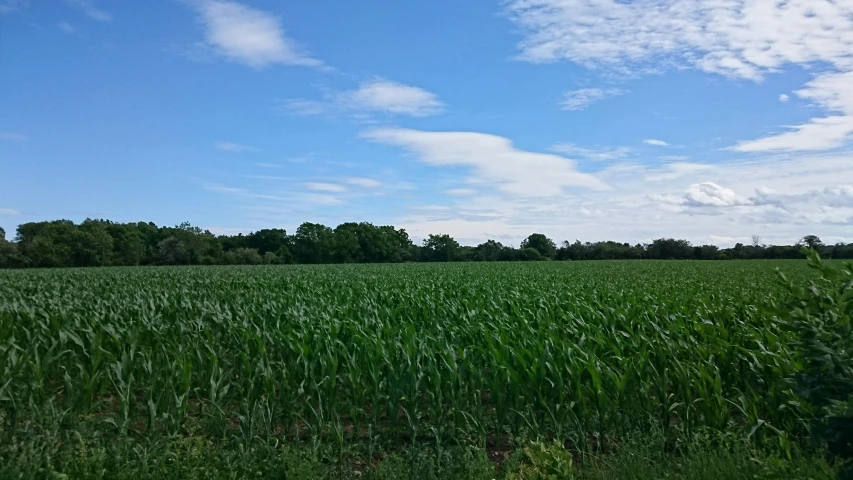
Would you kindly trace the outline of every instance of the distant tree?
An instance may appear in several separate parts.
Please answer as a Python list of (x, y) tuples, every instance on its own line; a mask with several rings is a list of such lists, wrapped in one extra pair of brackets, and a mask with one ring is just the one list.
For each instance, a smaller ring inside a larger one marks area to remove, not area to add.
[(333, 261), (334, 241), (333, 230), (323, 225), (306, 222), (299, 226), (293, 239), (293, 255), (298, 263), (306, 263), (311, 264), (328, 263)]
[(121, 265), (129, 265), (134, 266), (142, 263), (146, 255), (146, 245), (142, 234), (135, 224), (130, 223), (124, 224), (113, 223), (106, 226), (106, 230), (112, 239), (113, 250), (111, 255), (114, 264)]
[(801, 244), (811, 249), (818, 249), (823, 246), (823, 243), (819, 237), (815, 235), (806, 235), (800, 240), (800, 244)]
[(549, 258), (542, 255), (536, 248), (530, 247), (521, 248), (519, 252), (518, 259), (522, 261), (535, 261), (546, 260)]
[(256, 265), (264, 263), (264, 258), (259, 254), (257, 249), (253, 248), (239, 248), (234, 250), (234, 254), (236, 262), (235, 263), (243, 265)]
[(19, 255), (18, 248), (15, 243), (7, 241), (5, 237), (5, 230), (0, 226), (0, 268), (11, 268), (22, 267), (26, 265), (25, 258)]
[(762, 247), (762, 243), (761, 238), (759, 235), (753, 234), (751, 237), (751, 242), (753, 247), (757, 248)]
[(478, 261), (495, 261), (501, 259), (501, 254), (505, 248), (501, 243), (494, 240), (487, 240), (487, 241), (476, 246), (474, 254), (474, 259)]
[(714, 245), (704, 245), (700, 246), (693, 247), (693, 258), (701, 260), (710, 260), (719, 259), (720, 253), (719, 248)]
[(74, 264), (77, 266), (102, 266), (111, 264), (113, 255), (113, 239), (107, 231), (108, 222), (99, 220), (86, 219), (83, 223), (76, 227), (74, 236), (75, 240), (74, 250), (73, 248)]
[(557, 250), (555, 243), (549, 238), (543, 234), (539, 233), (534, 233), (521, 242), (520, 248), (523, 250), (528, 248), (532, 248), (538, 251), (543, 256), (549, 258), (555, 258)]
[(284, 247), (287, 248), (289, 241), (289, 237), (284, 229), (263, 229), (256, 232), (252, 233), (245, 237), (245, 247), (256, 249), (261, 256), (269, 252), (277, 252)]
[(185, 244), (175, 236), (172, 236), (165, 239), (159, 243), (158, 248), (159, 253), (158, 260), (160, 264), (169, 265), (178, 265), (189, 264), (191, 260), (191, 255)]
[(423, 242), (423, 248), (422, 255), (426, 261), (439, 262), (444, 262), (456, 260), (459, 248), (459, 244), (454, 238), (447, 234), (431, 234)]
[(692, 258), (693, 253), (693, 249), (689, 241), (681, 239), (667, 238), (661, 238), (653, 241), (647, 248), (647, 254), (648, 258), (659, 259), (687, 259)]
[(266, 252), (262, 257), (264, 265), (265, 264), (278, 264), (282, 263), (280, 258), (279, 257), (279, 256), (272, 252)]

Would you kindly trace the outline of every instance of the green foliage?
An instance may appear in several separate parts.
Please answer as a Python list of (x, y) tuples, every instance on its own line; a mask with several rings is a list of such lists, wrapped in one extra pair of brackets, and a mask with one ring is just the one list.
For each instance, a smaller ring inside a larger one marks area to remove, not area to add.
[(572, 456), (561, 443), (555, 440), (550, 443), (539, 441), (532, 442), (523, 448), (524, 459), (519, 469), (507, 475), (508, 480), (574, 480), (575, 474)]
[(434, 262), (446, 262), (458, 260), (458, 252), (460, 247), (457, 241), (447, 234), (441, 234), (439, 235), (431, 234), (423, 242), (423, 251), (422, 255), (424, 260)]
[(522, 241), (520, 247), (522, 251), (528, 249), (528, 248), (536, 250), (542, 257), (551, 258), (555, 257), (557, 251), (555, 243), (549, 238), (543, 234), (539, 233), (532, 234)]
[[(74, 445), (73, 434), (81, 431), (87, 465), (113, 472), (118, 457), (133, 469), (161, 474), (169, 470), (208, 472), (207, 467), (236, 472), (234, 478), (273, 476), (282, 455), (291, 448), (306, 449), (339, 474), (361, 457), (362, 475), (369, 475), (375, 458), (388, 458), (387, 471), (401, 462), (424, 477), (489, 476), (482, 452), (525, 438), (552, 438), (584, 456), (574, 467), (576, 477), (583, 478), (587, 458), (597, 458), (632, 433), (660, 436), (654, 448), (660, 455), (687, 452), (686, 442), (700, 432), (727, 432), (757, 447), (779, 451), (783, 464), (765, 463), (769, 472), (783, 471), (797, 457), (797, 444), (818, 410), (828, 419), (845, 417), (840, 403), (802, 402), (788, 378), (828, 396), (844, 393), (845, 382), (820, 384), (800, 377), (810, 370), (844, 376), (845, 350), (804, 363), (812, 346), (795, 341), (798, 331), (813, 332), (824, 346), (850, 338), (840, 326), (850, 304), (846, 272), (825, 283), (802, 262), (660, 262), (570, 262), (301, 266), (155, 267), (0, 272), (0, 416), (4, 429), (3, 463), (19, 467), (1, 478), (38, 478), (51, 470), (68, 475), (85, 467), (57, 467), (60, 454), (48, 445)], [(792, 300), (790, 290), (773, 281), (776, 266), (796, 285), (815, 279), (815, 287)], [(209, 249), (207, 233), (180, 227), (168, 233), (179, 242), (182, 235)], [(791, 318), (761, 307), (788, 302)], [(250, 451), (255, 463), (244, 463), (238, 449)], [(471, 451), (469, 472), (457, 459)]]
[(805, 287), (781, 274), (785, 286), (789, 295), (779, 309), (779, 314), (795, 335), (792, 346), (801, 359), (801, 364), (792, 377), (796, 392), (811, 408), (810, 412), (815, 418), (813, 433), (825, 443), (829, 452), (847, 462), (843, 478), (853, 478), (853, 320), (853, 264), (838, 266), (823, 262), (816, 250), (807, 250), (808, 264), (821, 275)]

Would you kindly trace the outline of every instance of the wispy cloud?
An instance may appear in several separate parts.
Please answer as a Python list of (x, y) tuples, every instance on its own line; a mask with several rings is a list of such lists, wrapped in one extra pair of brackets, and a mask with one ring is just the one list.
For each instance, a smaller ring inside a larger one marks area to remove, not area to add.
[(364, 188), (374, 188), (382, 186), (382, 182), (371, 178), (361, 177), (351, 177), (344, 180), (349, 184)]
[(779, 101), (783, 103), (787, 103), (789, 101), (790, 97), (786, 94), (785, 95), (784, 93), (779, 95)]
[(576, 111), (583, 110), (593, 103), (611, 97), (622, 95), (628, 92), (624, 90), (613, 88), (606, 89), (596, 88), (581, 88), (564, 92), (562, 99), (559, 104), (561, 110)]
[(419, 117), (440, 113), (444, 107), (443, 103), (438, 100), (437, 96), (421, 88), (395, 82), (380, 78), (376, 78), (362, 83), (357, 89), (339, 94), (336, 99), (337, 103), (351, 110), (372, 111), (379, 111), (394, 114), (401, 114)]
[(853, 60), (849, 54), (853, 49), (853, 11), (847, 2), (796, 0), (781, 2), (763, 2), (755, 0), (734, 0), (710, 3), (693, 0), (653, 0), (629, 2), (621, 0), (511, 0), (505, 5), (509, 15), (524, 31), (525, 37), (519, 45), (521, 59), (537, 63), (567, 60), (594, 69), (636, 74), (664, 69), (689, 67), (735, 79), (759, 81), (766, 76), (783, 70), (785, 65), (820, 66), (823, 71), (795, 95), (815, 103), (832, 115), (814, 118), (806, 123), (792, 126), (789, 131), (739, 143), (732, 149), (747, 152), (825, 150), (848, 144), (853, 136)]
[[(753, 140), (741, 142), (732, 148), (737, 151), (748, 152), (820, 150), (832, 149), (845, 145), (853, 136), (853, 66), (850, 71), (843, 73), (820, 74), (801, 89), (793, 92), (799, 97), (810, 101), (829, 112), (837, 113), (836, 115), (814, 118), (804, 124), (792, 126), (789, 131)], [(850, 33), (853, 35), (853, 25)]]
[(664, 140), (654, 139), (645, 139), (647, 140), (643, 140), (643, 143), (648, 145), (655, 146), (659, 146), (663, 147), (669, 145), (668, 142), (662, 141)]
[(101, 9), (96, 6), (94, 0), (65, 0), (67, 4), (79, 10), (89, 17), (100, 22), (111, 22), (113, 18), (111, 14)]
[(0, 208), (0, 215), (20, 215), (20, 212), (14, 209), (4, 208)]
[(329, 102), (299, 98), (282, 100), (278, 102), (275, 108), (278, 112), (296, 115), (303, 115), (308, 116), (323, 115), (331, 112), (335, 105)]
[(347, 191), (346, 187), (342, 185), (329, 183), (319, 182), (309, 182), (301, 184), (303, 187), (309, 190), (325, 192), (341, 193)]
[(363, 82), (356, 89), (340, 92), (326, 94), (324, 100), (313, 100), (301, 98), (289, 99), (279, 102), (278, 110), (297, 115), (321, 115), (347, 113), (357, 115), (376, 113), (383, 113), (393, 115), (406, 115), (416, 117), (423, 117), (441, 113), (445, 107), (435, 94), (421, 88), (392, 81), (377, 77)]
[(11, 132), (0, 132), (0, 140), (5, 140), (22, 142), (28, 140), (27, 136), (19, 133)]
[(72, 26), (68, 23), (64, 21), (62, 21), (57, 24), (57, 27), (64, 33), (69, 34), (73, 34), (75, 31), (74, 27)]
[(645, 181), (657, 182), (677, 179), (686, 176), (713, 169), (712, 165), (708, 164), (685, 162), (679, 161), (665, 164), (658, 168), (648, 170), (644, 177)]
[(230, 1), (218, 0), (201, 0), (190, 3), (197, 9), (204, 27), (207, 44), (215, 51), (231, 61), (245, 64), (255, 68), (263, 68), (274, 64), (319, 67), (324, 64), (306, 53), (292, 40), (286, 36), (279, 18), (267, 12)]
[(455, 196), (470, 196), (478, 194), (477, 190), (468, 188), (456, 188), (450, 189), (445, 191), (448, 195)]
[(0, 14), (4, 14), (9, 13), (16, 12), (24, 8), (29, 4), (29, 0), (0, 0)]
[(435, 132), (396, 128), (381, 128), (366, 131), (361, 136), (373, 141), (401, 147), (413, 153), (424, 163), (435, 166), (459, 166), (471, 168), (468, 183), (491, 187), (514, 196), (538, 197), (559, 195), (568, 187), (598, 190), (605, 190), (610, 187), (594, 176), (579, 171), (574, 161), (558, 155), (532, 152), (515, 148), (510, 140), (499, 136), (476, 132)]
[(255, 152), (260, 151), (257, 148), (232, 142), (219, 141), (214, 143), (214, 147), (217, 149), (230, 152), (238, 153)]
[(563, 142), (552, 145), (551, 150), (571, 156), (594, 160), (611, 160), (623, 158), (631, 154), (631, 150), (626, 147), (583, 147), (570, 143)]

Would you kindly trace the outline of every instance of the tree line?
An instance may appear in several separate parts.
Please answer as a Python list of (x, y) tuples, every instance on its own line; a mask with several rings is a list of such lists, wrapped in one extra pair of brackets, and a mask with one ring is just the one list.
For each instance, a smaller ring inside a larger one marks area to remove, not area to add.
[(244, 235), (216, 235), (186, 222), (176, 226), (158, 226), (152, 222), (120, 223), (97, 219), (87, 219), (77, 225), (69, 219), (19, 224), (13, 242), (5, 240), (5, 231), (0, 227), (0, 268), (24, 268), (168, 265), (373, 263), (476, 261), (596, 260), (605, 259), (697, 259), (701, 260), (802, 258), (801, 245), (817, 249), (825, 258), (853, 258), (853, 244), (824, 245), (817, 236), (809, 235), (796, 244), (787, 246), (763, 245), (756, 236), (748, 246), (740, 243), (731, 248), (721, 249), (713, 245), (695, 246), (683, 239), (661, 238), (641, 245), (608, 241), (593, 242), (565, 241), (559, 245), (542, 233), (530, 234), (517, 248), (491, 239), (476, 246), (462, 246), (452, 236), (445, 234), (430, 235), (419, 245), (413, 242), (406, 231), (392, 226), (378, 226), (365, 222), (347, 222), (333, 228), (315, 223), (303, 222), (292, 235), (281, 229), (263, 229)]

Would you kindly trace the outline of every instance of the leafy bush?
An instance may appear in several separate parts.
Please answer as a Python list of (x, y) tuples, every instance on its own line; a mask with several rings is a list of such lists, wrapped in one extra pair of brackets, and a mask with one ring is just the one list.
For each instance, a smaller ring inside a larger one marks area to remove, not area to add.
[(839, 478), (853, 478), (853, 325), (850, 320), (853, 313), (853, 263), (838, 268), (823, 261), (815, 250), (805, 250), (809, 265), (821, 275), (806, 287), (798, 286), (780, 273), (790, 296), (779, 310), (780, 316), (794, 333), (796, 339), (792, 345), (801, 358), (800, 370), (790, 379), (796, 392), (811, 408), (813, 419), (812, 433), (818, 441), (824, 444), (830, 454), (844, 462)]
[(575, 478), (572, 456), (559, 441), (555, 440), (550, 444), (540, 441), (532, 442), (523, 449), (524, 458), (519, 469), (508, 474), (508, 480), (571, 480)]

